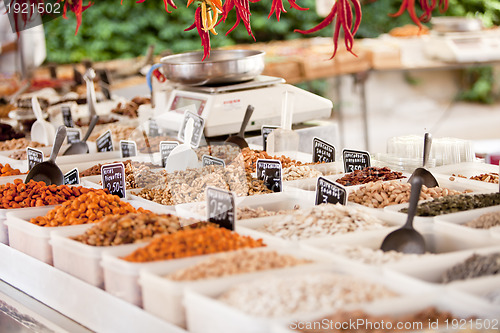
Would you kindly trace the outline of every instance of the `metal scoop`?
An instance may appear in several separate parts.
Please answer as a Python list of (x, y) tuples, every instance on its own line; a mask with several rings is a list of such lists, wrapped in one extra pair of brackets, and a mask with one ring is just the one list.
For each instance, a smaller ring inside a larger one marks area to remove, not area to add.
[(65, 126), (60, 126), (57, 131), (49, 160), (41, 163), (36, 164), (30, 171), (26, 177), (25, 182), (26, 184), (32, 179), (36, 181), (42, 181), (49, 185), (53, 184), (57, 185), (61, 185), (64, 183), (64, 179), (63, 174), (60, 169), (55, 163), (55, 160), (57, 156), (61, 146), (67, 135)]
[(95, 106), (97, 102), (97, 100), (95, 92), (94, 82), (93, 80), (95, 79), (96, 75), (95, 71), (91, 68), (89, 68), (85, 73), (83, 77), (86, 83), (86, 93), (87, 103), (89, 111), (89, 118), (93, 117), (96, 113), (96, 108)]
[(248, 105), (241, 126), (239, 133), (236, 135), (232, 135), (225, 140), (226, 143), (233, 143), (237, 145), (241, 149), (248, 147), (248, 144), (244, 138), (244, 133), (248, 123), (253, 113), (254, 109), (253, 105)]
[(95, 115), (92, 118), (86, 133), (83, 139), (80, 141), (72, 143), (64, 152), (63, 155), (89, 154), (89, 148), (86, 142), (96, 125), (99, 119), (99, 116)]
[(430, 133), (425, 133), (424, 137), (423, 162), (423, 167), (415, 169), (407, 182), (411, 183), (413, 177), (417, 176), (421, 177), (423, 181), (423, 185), (429, 188), (434, 187), (438, 187), (439, 185), (435, 177), (429, 171), (425, 169), (425, 165), (426, 165), (429, 157), (432, 141), (432, 137)]
[(186, 124), (184, 138), (184, 142), (173, 149), (169, 156), (167, 160), (166, 167), (167, 172), (169, 173), (180, 170), (180, 171), (185, 170), (188, 168), (198, 168), (198, 158), (195, 152), (191, 148), (191, 141), (193, 133), (194, 127), (194, 120), (191, 118), (189, 118)]
[(32, 107), (35, 115), (37, 119), (33, 124), (31, 128), (31, 140), (37, 142), (42, 143), (48, 146), (54, 139), (55, 134), (55, 130), (53, 126), (48, 122), (44, 119), (40, 105), (37, 97), (32, 97)]
[(416, 175), (412, 177), (411, 184), (411, 192), (409, 206), (407, 214), (407, 220), (404, 226), (392, 232), (386, 236), (382, 243), (381, 248), (384, 252), (391, 251), (391, 250), (399, 252), (408, 253), (421, 254), (425, 253), (425, 241), (422, 235), (413, 228), (413, 222), (416, 212), (421, 189), (422, 188), (423, 180), (420, 176)]

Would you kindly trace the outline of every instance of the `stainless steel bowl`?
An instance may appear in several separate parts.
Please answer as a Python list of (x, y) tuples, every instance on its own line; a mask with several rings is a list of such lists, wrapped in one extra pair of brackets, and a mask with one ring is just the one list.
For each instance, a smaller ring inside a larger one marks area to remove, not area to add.
[(202, 85), (229, 84), (251, 80), (260, 74), (264, 69), (264, 58), (265, 52), (261, 51), (247, 50), (215, 50), (210, 52), (210, 57), (202, 61), (203, 56), (203, 52), (198, 52), (184, 53), (167, 56), (161, 59), (163, 71), (168, 80), (182, 84), (195, 86)]

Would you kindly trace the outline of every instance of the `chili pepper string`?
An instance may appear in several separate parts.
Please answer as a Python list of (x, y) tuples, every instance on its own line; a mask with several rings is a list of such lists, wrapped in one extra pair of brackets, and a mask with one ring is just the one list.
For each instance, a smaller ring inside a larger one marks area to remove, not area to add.
[[(250, 14), (249, 0), (226, 0), (223, 6), (222, 16), (221, 21), (226, 22), (229, 12), (235, 8), (236, 17), (236, 21), (232, 28), (227, 31), (226, 36), (230, 33), (239, 25), (240, 21), (242, 21), (249, 35), (255, 40), (256, 40), (251, 29), (250, 18), (251, 12)], [(257, 2), (258, 1), (252, 1)]]
[(184, 30), (185, 31), (189, 31), (195, 28), (196, 27), (198, 33), (201, 39), (201, 41), (204, 53), (202, 60), (203, 62), (208, 56), (209, 58), (211, 48), (210, 43), (210, 39), (209, 32), (203, 30), (201, 15), (202, 10), (200, 6), (198, 6), (195, 12), (195, 16), (194, 23), (189, 27)]
[[(168, 13), (172, 13), (168, 8), (168, 6), (170, 6), (174, 9), (177, 9), (177, 7), (173, 1), (174, 0), (163, 0), (165, 8), (165, 11)], [(147, 0), (137, 0), (136, 3), (143, 3)], [(122, 5), (123, 4), (123, 0), (121, 0)]]
[(330, 59), (331, 59), (336, 55), (338, 48), (338, 42), (341, 28), (344, 32), (344, 38), (346, 50), (356, 56), (356, 55), (353, 51), (354, 37), (360, 25), (362, 16), (360, 0), (336, 0), (333, 5), (331, 10), (324, 20), (314, 27), (308, 30), (301, 30), (297, 29), (293, 31), (304, 34), (308, 34), (316, 32), (327, 27), (336, 19), (334, 29), (333, 39), (334, 47), (334, 51)]
[(58, 2), (60, 2), (64, 1), (64, 2), (63, 9), (63, 18), (67, 19), (67, 9), (69, 8), (70, 11), (74, 12), (77, 20), (77, 24), (75, 32), (75, 36), (77, 33), (82, 21), (82, 13), (91, 6), (94, 4), (90, 1), (86, 6), (83, 6), (83, 0), (71, 0), (73, 1), (67, 0), (66, 1), (62, 0), (58, 0)]
[[(417, 16), (415, 5), (415, 0), (403, 0), (399, 9), (396, 13), (388, 15), (394, 17), (401, 16), (406, 10), (413, 22), (421, 28), (423, 27), (421, 22), (425, 22), (429, 21), (432, 16), (432, 13), (438, 5), (436, 0), (419, 0), (423, 12), (421, 16)], [(446, 11), (448, 7), (448, 0), (439, 0), (439, 10), (441, 13)]]

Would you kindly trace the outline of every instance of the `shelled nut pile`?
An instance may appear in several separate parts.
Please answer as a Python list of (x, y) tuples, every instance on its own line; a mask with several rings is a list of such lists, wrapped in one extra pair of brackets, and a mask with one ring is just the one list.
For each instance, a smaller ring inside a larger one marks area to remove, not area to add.
[(452, 267), (443, 274), (442, 281), (444, 283), (448, 283), (457, 280), (463, 280), (492, 275), (500, 274), (500, 253), (492, 253), (494, 254), (484, 255), (474, 254), (468, 258), (463, 262), (457, 264)]
[(347, 233), (362, 230), (370, 230), (379, 229), (385, 227), (385, 223), (365, 212), (338, 204), (334, 205), (330, 204), (323, 204), (304, 210), (299, 210), (292, 213), (294, 214), (285, 215), (257, 229), (258, 230), (289, 240), (298, 240), (316, 237)]
[(219, 158), (223, 160), (227, 165), (233, 162), (238, 157), (242, 150), (238, 146), (231, 144), (214, 144), (212, 145), (204, 146), (194, 149), (197, 155), (199, 160), (201, 160), (203, 155), (207, 155)]
[(253, 150), (249, 148), (245, 148), (241, 150), (244, 161), (246, 170), (248, 173), (252, 173), (256, 171), (256, 163), (258, 159), (277, 159), (282, 163), (282, 167), (285, 168), (293, 166), (298, 166), (303, 164), (302, 162), (294, 160), (288, 157), (284, 156), (272, 156), (268, 154), (265, 151)]
[(381, 168), (375, 167), (368, 167), (361, 170), (356, 170), (336, 180), (336, 182), (346, 186), (359, 185), (381, 180), (381, 181), (385, 181), (398, 179), (405, 178), (401, 172), (393, 171), (386, 167)]
[[(26, 149), (21, 149), (23, 150), (18, 150), (11, 153), (8, 157), (12, 159), (19, 160), (26, 160), (27, 158), (27, 153)], [(51, 155), (49, 154), (44, 154), (44, 157), (48, 157)]]
[(193, 266), (179, 270), (164, 277), (176, 281), (194, 281), (204, 279), (217, 278), (225, 276), (289, 267), (311, 263), (312, 261), (295, 257), (287, 254), (280, 254), (275, 251), (259, 251), (243, 250), (238, 252), (225, 253), (211, 257)]
[(118, 142), (121, 140), (129, 140), (136, 129), (135, 127), (116, 124), (110, 124), (97, 130), (92, 133), (88, 140), (91, 141), (96, 141), (99, 136), (103, 135), (106, 131), (110, 130), (111, 132), (113, 141)]
[(453, 174), (450, 178), (453, 182), (454, 178), (453, 177), (465, 178), (468, 179), (481, 181), (489, 183), (493, 183), (498, 184), (499, 182), (499, 177), (498, 173), (486, 173), (484, 174), (477, 175), (475, 176), (467, 177), (463, 175), (459, 174)]
[[(500, 193), (491, 193), (487, 194), (483, 194), (467, 195), (463, 194), (438, 198), (422, 203), (417, 206), (417, 216), (435, 216), (485, 207), (500, 205)], [(399, 211), (402, 212), (407, 213), (407, 207)]]
[[(350, 193), (348, 200), (362, 205), (374, 208), (381, 208), (392, 205), (409, 202), (411, 190), (411, 184), (395, 180), (389, 182), (379, 181), (369, 183)], [(456, 195), (464, 193), (459, 191), (439, 187), (428, 188), (423, 184), (420, 196), (420, 200), (424, 200), (433, 198), (437, 198), (450, 195)]]
[(6, 151), (11, 150), (24, 149), (28, 147), (37, 148), (46, 146), (44, 144), (33, 141), (31, 141), (25, 138), (20, 138), (18, 139), (13, 139), (1, 142), (0, 143), (0, 151)]
[(0, 163), (0, 176), (11, 176), (18, 175), (22, 174), (20, 170), (12, 168), (8, 163), (4, 165)]
[[(80, 235), (71, 238), (75, 240), (91, 246), (113, 246), (146, 241), (150, 240), (153, 236), (161, 234), (170, 234), (176, 232), (181, 229), (182, 219), (174, 215), (168, 214), (157, 214), (150, 212), (144, 212), (142, 213), (130, 213), (123, 215), (114, 215), (106, 216), (100, 221)], [(198, 224), (185, 221), (191, 225), (185, 227), (189, 229), (195, 228)]]
[(381, 265), (394, 262), (397, 262), (404, 259), (405, 261), (419, 258), (423, 256), (433, 255), (429, 253), (423, 254), (425, 255), (410, 254), (394, 251), (393, 250), (385, 252), (380, 249), (373, 249), (361, 246), (355, 246), (332, 244), (332, 246), (324, 247), (323, 249), (335, 254), (345, 257), (349, 259), (371, 265)]
[(172, 173), (161, 173), (162, 177), (158, 177), (158, 181), (154, 187), (145, 189), (138, 193), (137, 195), (143, 198), (165, 205), (171, 205), (205, 200), (205, 190), (207, 186), (213, 186), (233, 191), (238, 196), (259, 194), (272, 192), (260, 180), (254, 179), (241, 168), (231, 165), (225, 168), (224, 167), (212, 165), (197, 169), (188, 169), (184, 171), (176, 171)]
[(283, 181), (289, 181), (306, 178), (313, 178), (318, 177), (323, 175), (320, 171), (313, 169), (306, 165), (301, 165), (297, 166), (293, 165), (292, 166), (284, 168), (283, 167), (282, 174)]
[(219, 300), (250, 315), (262, 317), (275, 317), (288, 316), (297, 313), (308, 313), (328, 309), (332, 310), (339, 309), (347, 305), (371, 301), (398, 296), (394, 292), (379, 284), (369, 282), (353, 276), (347, 276), (331, 273), (319, 273), (284, 278), (268, 277), (237, 285), (231, 288), (220, 296)]
[[(83, 224), (96, 222), (104, 216), (111, 215), (133, 213), (138, 211), (131, 204), (123, 201), (117, 196), (107, 193), (103, 190), (99, 190), (86, 193), (71, 201), (67, 201), (61, 205), (56, 207), (48, 212), (45, 216), (39, 216), (30, 220), (31, 223), (45, 227), (51, 227)], [(140, 212), (145, 210), (139, 209)]]
[(243, 236), (224, 228), (220, 228), (210, 225), (204, 228), (189, 230), (181, 230), (172, 234), (162, 235), (153, 239), (148, 245), (133, 252), (122, 259), (132, 262), (145, 262), (183, 258), (188, 257), (221, 252), (231, 251), (240, 249), (261, 247), (265, 246), (260, 239), (256, 240), (248, 236)]
[(475, 219), (465, 223), (464, 225), (468, 227), (479, 229), (489, 229), (496, 226), (500, 226), (500, 212), (492, 212), (490, 213), (486, 213)]

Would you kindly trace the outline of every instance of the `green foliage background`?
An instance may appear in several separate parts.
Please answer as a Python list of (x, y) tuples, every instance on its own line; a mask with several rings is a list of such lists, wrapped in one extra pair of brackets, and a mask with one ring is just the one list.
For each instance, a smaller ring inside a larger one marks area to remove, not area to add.
[[(94, 0), (95, 4), (83, 13), (83, 22), (77, 35), (75, 35), (76, 20), (73, 13), (68, 13), (69, 19), (60, 18), (49, 22), (45, 25), (48, 54), (48, 61), (59, 63), (78, 62), (88, 57), (94, 61), (133, 57), (144, 54), (148, 45), (154, 44), (157, 52), (169, 50), (175, 53), (193, 50), (201, 50), (200, 40), (195, 30), (184, 33), (184, 29), (192, 24), (195, 4), (186, 9), (186, 0), (175, 0), (178, 9), (169, 14), (165, 12), (162, 0), (148, 0), (140, 5), (133, 0), (124, 0), (121, 6), (119, 0)], [(289, 6), (286, 0), (284, 2), (288, 12), (283, 14), (279, 23), (274, 16), (270, 19), (267, 18), (271, 6), (272, 0), (262, 0), (251, 5), (252, 14), (251, 21), (253, 31), (258, 42), (274, 40), (282, 40), (307, 37), (292, 31), (296, 29), (309, 29), (321, 21), (315, 10), (315, 0), (298, 0), (297, 3), (303, 7), (310, 7), (309, 11), (288, 10)], [(375, 37), (395, 27), (411, 22), (407, 14), (394, 18), (387, 15), (397, 11), (402, 0), (385, 0), (371, 1), (363, 1), (363, 15), (362, 22), (357, 37)], [(486, 25), (500, 24), (500, 0), (449, 0), (450, 5), (446, 15), (467, 16), (480, 16)], [(224, 33), (229, 30), (234, 21), (234, 13), (226, 23), (220, 24), (217, 29), (220, 35), (211, 37), (212, 47), (254, 42), (247, 33), (242, 24), (227, 37)], [(332, 36), (332, 30), (327, 28), (313, 36)]]

